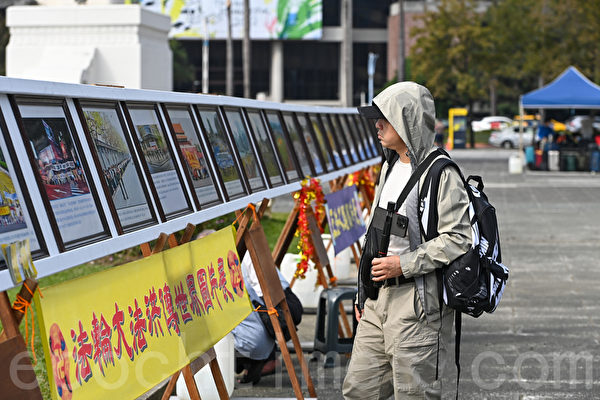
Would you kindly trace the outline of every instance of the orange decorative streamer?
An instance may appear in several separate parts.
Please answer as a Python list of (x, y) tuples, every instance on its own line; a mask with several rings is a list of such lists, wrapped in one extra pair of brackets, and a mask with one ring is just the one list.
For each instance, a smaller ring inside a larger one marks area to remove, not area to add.
[[(321, 221), (325, 217), (324, 196), (320, 182), (317, 178), (309, 178), (302, 180), (302, 189), (294, 194), (294, 198), (298, 201), (299, 207), (299, 211), (297, 228), (295, 236), (299, 237), (298, 249), (300, 250), (301, 258), (296, 267), (295, 277), (301, 279), (305, 279), (305, 274), (308, 269), (308, 260), (311, 258), (315, 251), (310, 239), (310, 233), (306, 213), (312, 202), (315, 202), (314, 212), (317, 221)], [(319, 223), (319, 227), (322, 234), (323, 230)]]

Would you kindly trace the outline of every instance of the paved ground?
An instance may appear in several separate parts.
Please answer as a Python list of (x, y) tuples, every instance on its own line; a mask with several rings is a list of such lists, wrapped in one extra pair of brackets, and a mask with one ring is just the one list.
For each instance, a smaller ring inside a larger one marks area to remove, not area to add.
[[(553, 399), (558, 398), (581, 399), (600, 398), (600, 270), (598, 260), (600, 253), (600, 176), (587, 173), (573, 173), (527, 172), (521, 175), (508, 175), (508, 156), (514, 152), (495, 149), (455, 150), (453, 156), (462, 166), (465, 174), (475, 173), (483, 176), (487, 193), (498, 211), (504, 263), (512, 269), (509, 283), (499, 309), (493, 314), (474, 319), (466, 316), (463, 323), (462, 368), (460, 399)], [(311, 374), (320, 399), (341, 399), (341, 387), (348, 360), (342, 355), (335, 368), (324, 369), (321, 362), (310, 361)], [(263, 379), (256, 386), (237, 386), (232, 397), (294, 397), (285, 369)], [(306, 314), (298, 332), (302, 341), (312, 343), (314, 336), (314, 315)], [(446, 398), (454, 398), (455, 368), (451, 364), (444, 385)], [(275, 201), (274, 207), (289, 207), (284, 200)]]

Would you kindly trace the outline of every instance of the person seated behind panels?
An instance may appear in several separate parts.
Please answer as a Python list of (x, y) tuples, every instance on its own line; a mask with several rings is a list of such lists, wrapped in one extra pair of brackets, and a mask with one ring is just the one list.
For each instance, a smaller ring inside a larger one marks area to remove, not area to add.
[[(233, 330), (235, 350), (242, 356), (237, 359), (236, 373), (238, 374), (238, 383), (259, 383), (261, 376), (273, 373), (277, 363), (275, 356), (275, 340), (268, 331), (258, 311), (254, 311)], [(248, 251), (242, 261), (242, 276), (245, 283), (250, 300), (255, 306), (259, 304), (264, 310), (266, 308), (261, 287)], [(296, 327), (300, 322), (303, 310), (299, 301), (295, 302), (287, 300)], [(277, 268), (276, 269), (283, 289), (286, 295), (286, 299), (298, 299), (291, 292), (289, 284)]]

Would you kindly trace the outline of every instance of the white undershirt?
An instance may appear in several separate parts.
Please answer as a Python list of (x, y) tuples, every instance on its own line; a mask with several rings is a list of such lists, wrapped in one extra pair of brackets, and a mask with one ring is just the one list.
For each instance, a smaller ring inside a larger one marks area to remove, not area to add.
[[(410, 162), (406, 163), (399, 160), (393, 164), (393, 166), (384, 184), (379, 201), (379, 207), (386, 209), (388, 202), (396, 202), (409, 179), (412, 173), (412, 168)], [(402, 238), (397, 236), (391, 235), (388, 250), (388, 255), (398, 255), (406, 253), (410, 250), (408, 231), (406, 237)], [(398, 213), (402, 215), (406, 215), (406, 206), (404, 202), (399, 209)]]

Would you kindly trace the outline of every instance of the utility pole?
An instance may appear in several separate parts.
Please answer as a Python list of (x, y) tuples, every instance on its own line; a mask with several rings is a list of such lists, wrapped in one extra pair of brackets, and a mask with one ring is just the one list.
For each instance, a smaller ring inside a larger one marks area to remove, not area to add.
[(244, 98), (251, 98), (250, 84), (251, 86), (251, 53), (250, 30), (250, 9), (249, 0), (244, 0), (244, 27), (243, 50), (243, 74)]
[(233, 56), (232, 39), (231, 6), (231, 0), (227, 0), (226, 6), (227, 8), (227, 28), (228, 30), (226, 44), (226, 95), (233, 96)]
[(399, 36), (398, 47), (397, 74), (398, 82), (405, 81), (405, 25), (404, 4), (404, 0), (398, 0), (399, 8)]

